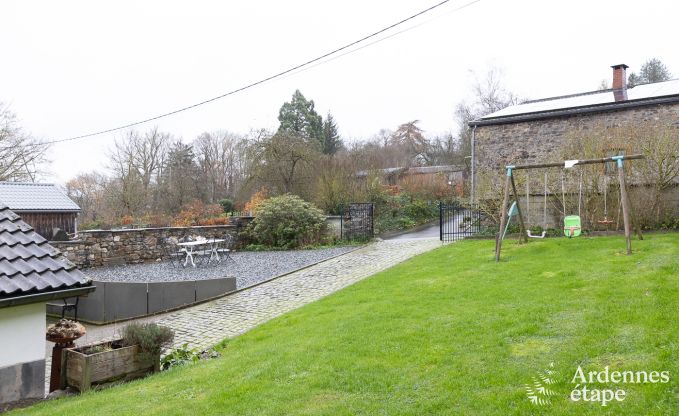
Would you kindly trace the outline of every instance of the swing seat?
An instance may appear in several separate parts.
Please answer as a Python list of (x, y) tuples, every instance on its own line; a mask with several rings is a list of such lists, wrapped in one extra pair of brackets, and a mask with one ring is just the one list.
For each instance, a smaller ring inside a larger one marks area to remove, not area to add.
[(581, 236), (581, 220), (580, 216), (576, 215), (572, 215), (564, 217), (564, 235), (569, 238)]
[(539, 239), (545, 238), (546, 234), (546, 232), (544, 229), (541, 234), (542, 235), (533, 235), (530, 230), (526, 230), (527, 236), (530, 238), (541, 238)]
[(604, 219), (596, 221), (600, 224), (607, 225), (613, 224), (615, 222), (611, 220), (610, 220), (606, 217), (604, 217)]

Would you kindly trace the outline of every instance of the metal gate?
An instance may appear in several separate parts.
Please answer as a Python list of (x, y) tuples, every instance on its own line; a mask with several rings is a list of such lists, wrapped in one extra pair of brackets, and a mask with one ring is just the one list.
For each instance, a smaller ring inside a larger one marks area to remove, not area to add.
[(456, 203), (447, 203), (439, 202), (440, 216), (440, 240), (445, 242), (456, 241), (475, 234), (479, 232), (481, 227), (481, 213), (475, 206), (463, 205)]
[(351, 203), (342, 211), (340, 228), (341, 230), (341, 238), (347, 240), (371, 240), (374, 236), (374, 203)]

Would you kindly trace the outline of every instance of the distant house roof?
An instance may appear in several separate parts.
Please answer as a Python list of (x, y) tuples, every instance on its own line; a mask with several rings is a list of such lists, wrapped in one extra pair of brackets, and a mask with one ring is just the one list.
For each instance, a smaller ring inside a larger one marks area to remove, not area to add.
[(4, 205), (12, 210), (20, 212), (80, 212), (80, 207), (61, 191), (58, 187), (53, 184), (16, 182), (0, 182), (0, 205)]
[(669, 81), (639, 85), (626, 89), (627, 99), (620, 100), (619, 96), (620, 90), (603, 90), (530, 101), (520, 104), (511, 106), (469, 122), (469, 126), (477, 126), (512, 123), (570, 115), (611, 111), (655, 104), (679, 103), (679, 79)]
[(91, 285), (91, 280), (66, 259), (42, 237), (33, 231), (32, 227), (26, 223), (15, 213), (6, 207), (0, 206), (0, 307), (46, 300), (55, 298), (79, 295), (95, 289)]
[[(381, 169), (378, 169), (374, 171), (386, 176), (397, 174), (424, 174), (428, 173), (451, 172), (465, 171), (465, 168), (461, 166), (451, 165), (438, 165), (436, 166), (429, 166), (405, 167), (397, 167)], [(355, 174), (359, 177), (363, 177), (368, 176), (369, 171), (359, 171)]]
[(452, 172), (457, 172), (464, 171), (465, 167), (461, 166), (451, 165), (439, 165), (435, 166), (430, 166), (410, 167), (407, 171), (407, 173), (412, 174), (425, 174), (429, 173)]

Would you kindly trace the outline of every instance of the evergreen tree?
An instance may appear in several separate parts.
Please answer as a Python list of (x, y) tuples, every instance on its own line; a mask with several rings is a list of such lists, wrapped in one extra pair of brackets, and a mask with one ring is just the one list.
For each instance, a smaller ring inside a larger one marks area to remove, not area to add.
[(393, 145), (403, 146), (412, 157), (412, 163), (419, 164), (427, 164), (427, 152), (429, 144), (428, 140), (424, 136), (424, 131), (418, 126), (419, 120), (415, 120), (401, 124), (398, 128), (392, 135), (389, 142)]
[(334, 118), (329, 111), (327, 116), (323, 123), (323, 145), (322, 152), (327, 155), (333, 155), (343, 147), (343, 143), (339, 135), (337, 124)]
[(165, 205), (165, 209), (170, 212), (178, 212), (184, 204), (188, 203), (201, 196), (198, 185), (200, 173), (200, 169), (196, 163), (193, 148), (191, 144), (185, 144), (180, 141), (176, 141), (169, 149), (166, 165), (161, 178), (162, 179), (161, 198)]
[(632, 87), (636, 85), (650, 83), (660, 82), (670, 80), (672, 76), (665, 64), (657, 58), (652, 58), (642, 65), (639, 75), (633, 72), (628, 77), (628, 86)]
[(627, 86), (630, 88), (643, 83), (640, 78), (636, 73), (633, 72), (629, 74), (628, 79)]
[(280, 123), (278, 131), (295, 135), (304, 139), (308, 142), (313, 143), (322, 147), (324, 142), (322, 117), (316, 113), (314, 101), (306, 99), (299, 90), (296, 90), (290, 102), (285, 102), (280, 109), (278, 119)]

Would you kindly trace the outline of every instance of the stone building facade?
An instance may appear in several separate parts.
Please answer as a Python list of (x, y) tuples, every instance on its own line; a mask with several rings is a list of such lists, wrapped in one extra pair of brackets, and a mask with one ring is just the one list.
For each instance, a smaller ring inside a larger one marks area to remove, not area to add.
[[(514, 164), (555, 162), (563, 160), (562, 149), (570, 137), (585, 137), (595, 129), (606, 129), (642, 123), (656, 123), (679, 126), (679, 79), (650, 84), (639, 85), (628, 89), (626, 83), (626, 64), (613, 66), (613, 89), (530, 101), (509, 107), (482, 117), (469, 123), (473, 133), (472, 181), (476, 181), (478, 173), (500, 172), (505, 165)], [(569, 159), (582, 159), (582, 155), (572, 154)], [(602, 153), (601, 157), (609, 156)]]
[[(672, 123), (679, 126), (679, 102), (669, 104), (659, 104), (584, 114), (572, 115), (508, 123), (501, 123), (478, 126), (475, 132), (475, 155), (477, 171), (489, 171), (498, 172), (505, 166), (509, 164), (540, 163), (563, 161), (560, 150), (569, 137), (583, 137), (598, 128), (620, 127), (628, 124), (654, 122)], [(582, 155), (572, 155), (569, 159), (577, 159)]]
[[(472, 198), (476, 201), (497, 197), (502, 185), (504, 168), (509, 165), (547, 163), (568, 160), (606, 157), (621, 154), (639, 153), (639, 149), (634, 140), (640, 133), (636, 128), (671, 128), (673, 139), (679, 130), (679, 79), (626, 88), (626, 64), (613, 66), (613, 84), (611, 89), (531, 101), (508, 107), (468, 123), (472, 131), (472, 157), (470, 183)], [(563, 212), (558, 212), (564, 206), (558, 200), (550, 205), (548, 225), (557, 227)], [(533, 196), (539, 197), (543, 193), (541, 174), (534, 171), (523, 176), (519, 181), (531, 175)], [(672, 210), (677, 211), (678, 187), (664, 190), (663, 201)], [(550, 195), (561, 200), (559, 183), (553, 183)], [(632, 198), (643, 198), (643, 186), (631, 190)], [(584, 154), (584, 143), (593, 144), (596, 151)], [(528, 213), (537, 218), (542, 218), (544, 213), (536, 211)], [(543, 209), (541, 204), (533, 204), (530, 211)], [(642, 183), (631, 178), (629, 182), (633, 187)], [(523, 194), (525, 190), (520, 188), (519, 193)], [(571, 191), (578, 186), (572, 184)], [(567, 201), (567, 205), (578, 205)], [(592, 215), (591, 222), (596, 222)]]

